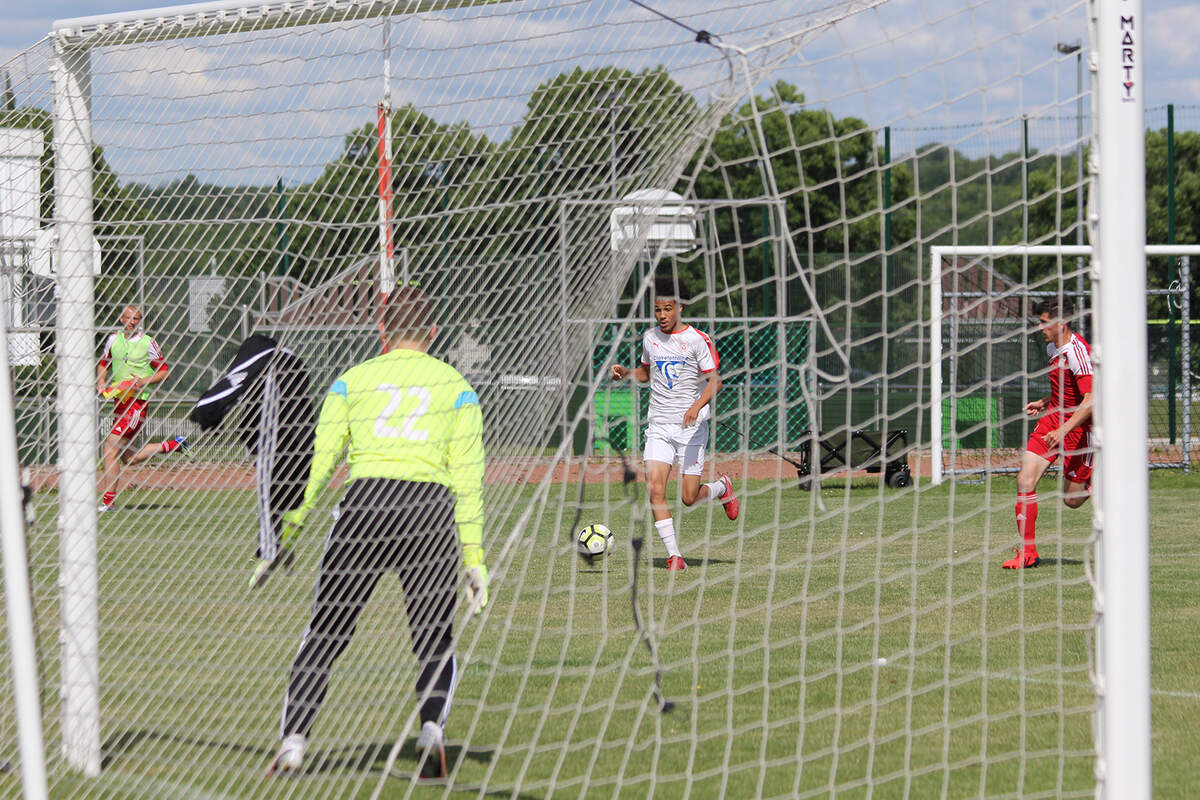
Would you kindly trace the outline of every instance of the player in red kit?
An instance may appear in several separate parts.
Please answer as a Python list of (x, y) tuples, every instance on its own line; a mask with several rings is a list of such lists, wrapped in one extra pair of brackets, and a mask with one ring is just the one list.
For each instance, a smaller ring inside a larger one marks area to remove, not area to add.
[[(141, 329), (142, 311), (137, 305), (127, 305), (118, 318), (123, 329), (109, 336), (97, 370), (97, 392), (114, 402), (114, 423), (103, 445), (104, 472), (100, 480), (102, 499), (97, 509), (100, 513), (113, 511), (122, 467), (140, 463), (159, 453), (184, 452), (188, 445), (184, 435), (158, 442), (151, 442), (138, 449), (138, 435), (145, 420), (151, 387), (167, 378), (169, 368), (158, 343)], [(112, 367), (112, 383), (110, 387), (108, 371)]]
[(1017, 527), (1022, 543), (1015, 557), (1003, 563), (1004, 569), (1019, 569), (1039, 566), (1040, 561), (1035, 544), (1035, 531), (1038, 512), (1037, 484), (1044, 473), (1061, 455), (1064, 459), (1063, 472), (1066, 483), (1063, 499), (1067, 507), (1078, 508), (1090, 497), (1093, 459), (1091, 432), (1093, 370), (1089, 345), (1080, 335), (1071, 331), (1068, 320), (1075, 314), (1073, 300), (1065, 297), (1044, 299), (1034, 305), (1040, 329), (1047, 342), (1051, 391), (1047, 397), (1028, 403), (1024, 410), (1029, 416), (1042, 415), (1029, 438), (1018, 477), (1018, 499), (1015, 508)]

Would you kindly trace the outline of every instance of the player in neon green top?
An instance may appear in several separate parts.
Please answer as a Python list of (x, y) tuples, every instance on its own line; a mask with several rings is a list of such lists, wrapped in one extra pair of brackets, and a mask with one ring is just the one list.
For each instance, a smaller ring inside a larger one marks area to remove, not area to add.
[(484, 467), (481, 414), (476, 393), (453, 367), (419, 350), (399, 347), (349, 370), (333, 383), (321, 409), (315, 435), (314, 458), (302, 506), (291, 514), (289, 522), (303, 523), (345, 452), (350, 482), (370, 477), (439, 484), (447, 487), (455, 496), (455, 518), (464, 550), (480, 546), (482, 539), (482, 513), (481, 490)]
[(321, 409), (314, 440), (314, 456), (302, 506), (285, 514), (281, 546), (275, 559), (258, 563), (250, 587), (262, 585), (275, 565), (290, 560), (290, 547), (345, 453), (350, 476), (322, 557), (312, 616), (291, 670), (281, 730), (282, 747), (267, 773), (272, 775), (300, 768), (313, 723), (325, 696), (332, 665), (350, 641), (358, 617), (380, 577), (390, 569), (400, 572), (414, 651), (421, 666), (416, 680), (422, 726), (418, 744), (426, 773), (445, 775), (443, 727), (457, 678), (452, 631), (457, 592), (459, 555), (466, 571), (468, 600), (478, 614), (488, 602), (488, 579), (482, 546), (482, 485), (484, 470), (482, 417), (476, 393), (455, 369), (425, 353), (436, 335), (430, 299), (419, 289), (405, 286), (390, 296), (380, 326), (383, 354), (348, 370), (332, 384)]
[[(142, 311), (137, 305), (128, 305), (123, 309), (119, 319), (123, 329), (109, 337), (97, 369), (97, 390), (104, 398), (114, 400), (114, 423), (103, 445), (104, 471), (101, 481), (102, 499), (97, 511), (104, 512), (113, 510), (122, 465), (135, 465), (161, 453), (186, 452), (187, 442), (183, 436), (147, 444), (137, 450), (138, 434), (146, 418), (151, 387), (168, 377), (169, 367), (157, 342), (141, 329)], [(111, 385), (109, 385), (108, 367), (112, 368)]]

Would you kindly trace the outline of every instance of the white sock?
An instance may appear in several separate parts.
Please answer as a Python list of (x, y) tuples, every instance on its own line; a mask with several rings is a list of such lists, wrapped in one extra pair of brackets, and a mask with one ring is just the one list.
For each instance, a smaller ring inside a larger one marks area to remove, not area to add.
[(722, 498), (725, 492), (725, 484), (723, 480), (718, 480), (711, 483), (704, 484), (707, 488), (709, 492), (709, 500), (716, 500)]
[(673, 518), (667, 518), (667, 519), (655, 521), (655, 526), (663, 542), (669, 557), (677, 556), (681, 556), (681, 553), (677, 546)]

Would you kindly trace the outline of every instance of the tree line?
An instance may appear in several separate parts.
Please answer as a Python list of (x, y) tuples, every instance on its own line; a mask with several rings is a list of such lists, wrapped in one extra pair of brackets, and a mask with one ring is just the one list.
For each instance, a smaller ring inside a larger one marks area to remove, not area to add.
[[(456, 265), (473, 273), (473, 288), (503, 287), (506, 274), (542, 271), (558, 257), (559, 199), (598, 202), (596, 214), (607, 214), (609, 200), (667, 177), (676, 178), (675, 190), (701, 199), (766, 198), (774, 181), (800, 261), (814, 254), (853, 262), (843, 286), (833, 288), (848, 303), (878, 295), (881, 285), (901, 290), (885, 310), (890, 320), (919, 319), (922, 311), (901, 291), (919, 278), (902, 267), (917, 262), (916, 249), (939, 243), (1075, 243), (1075, 156), (1035, 152), (971, 155), (935, 142), (886, 164), (880, 133), (861, 119), (808, 107), (800, 90), (783, 82), (724, 116), (708, 143), (690, 142), (687, 132), (705, 124), (706, 109), (659, 67), (637, 72), (612, 67), (569, 70), (543, 83), (531, 94), (524, 117), (498, 142), (462, 123), (440, 123), (412, 104), (392, 110), (395, 242), (418, 264)], [(313, 179), (298, 186), (220, 186), (189, 175), (158, 185), (121, 181), (97, 146), (93, 152), (96, 233), (143, 237), (149, 273), (207, 273), (211, 261), (226, 275), (287, 272), (309, 283), (378, 251), (376, 125), (367, 122), (346, 134), (340, 151)], [(779, 251), (762, 244), (773, 225), (762, 205), (715, 217), (717, 241), (742, 243), (735, 255), (747, 285), (730, 291), (716, 313), (751, 313), (772, 307), (770, 278), (779, 267)], [(1175, 235), (1178, 242), (1195, 242), (1200, 234), (1200, 132), (1175, 133), (1176, 193)], [(1166, 242), (1166, 131), (1147, 131), (1147, 240)], [(47, 111), (16, 106), (10, 89), (3, 94), (0, 125), (42, 129), (46, 142), (41, 211), (46, 221), (53, 218), (51, 120)], [(857, 322), (880, 322), (883, 303), (866, 300), (856, 310)], [(129, 270), (133, 253), (115, 251), (105, 256), (105, 271)], [(1168, 267), (1164, 258), (1149, 263), (1149, 284), (1165, 287)], [(678, 267), (700, 284), (703, 264), (682, 258)], [(1029, 263), (1033, 278), (1052, 272), (1052, 258)], [(789, 311), (802, 314), (808, 297), (796, 291)], [(501, 309), (517, 295), (499, 289), (494, 304)], [(1165, 299), (1152, 299), (1150, 316), (1165, 316)], [(672, 171), (662, 168), (681, 152), (687, 158)], [(599, 243), (587, 257), (604, 257)], [(763, 143), (771, 169), (764, 171)]]

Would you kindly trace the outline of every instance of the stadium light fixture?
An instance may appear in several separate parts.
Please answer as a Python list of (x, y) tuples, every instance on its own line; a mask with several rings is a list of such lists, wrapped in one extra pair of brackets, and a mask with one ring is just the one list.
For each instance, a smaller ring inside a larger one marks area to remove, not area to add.
[[(1084, 245), (1083, 200), (1083, 183), (1084, 179), (1083, 164), (1083, 97), (1082, 40), (1071, 43), (1056, 42), (1055, 50), (1062, 55), (1076, 55), (1076, 133), (1077, 139), (1076, 156), (1076, 245)], [(1084, 294), (1083, 277), (1083, 259), (1077, 259), (1076, 284), (1077, 305), (1080, 307), (1081, 319), (1086, 319), (1085, 308), (1087, 304)]]

